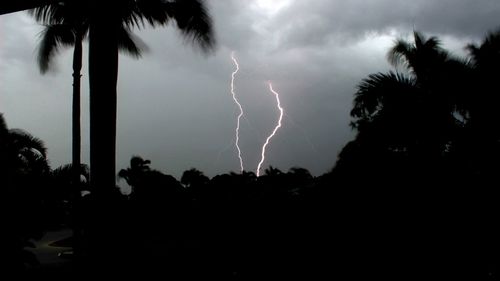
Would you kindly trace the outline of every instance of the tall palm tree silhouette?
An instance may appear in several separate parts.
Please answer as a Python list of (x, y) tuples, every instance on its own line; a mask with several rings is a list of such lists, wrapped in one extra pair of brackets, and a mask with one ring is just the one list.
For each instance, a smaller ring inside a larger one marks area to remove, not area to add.
[[(38, 65), (42, 74), (46, 73), (50, 68), (56, 54), (61, 47), (74, 46), (73, 57), (73, 83), (72, 106), (72, 167), (74, 168), (72, 181), (75, 185), (79, 184), (80, 174), (77, 168), (81, 163), (81, 130), (80, 117), (81, 113), (80, 98), (80, 88), (82, 60), (82, 43), (88, 32), (88, 25), (83, 14), (79, 12), (74, 5), (64, 5), (60, 3), (52, 4), (60, 9), (59, 13), (60, 19), (55, 23), (46, 26), (41, 34), (41, 39), (38, 51)], [(43, 8), (38, 8), (30, 11), (37, 20), (43, 21)], [(80, 189), (75, 186), (74, 190), (76, 191)]]
[[(30, 11), (36, 20), (43, 23), (47, 23), (41, 34), (41, 39), (38, 51), (38, 64), (42, 74), (46, 73), (50, 68), (60, 48), (73, 46), (73, 76), (72, 133), (72, 165), (75, 169), (72, 182), (76, 184), (80, 183), (80, 172), (78, 168), (81, 164), (81, 101), (80, 103), (82, 56), (83, 55), (82, 46), (83, 40), (88, 36), (90, 12), (86, 4), (74, 2), (62, 2), (54, 3), (48, 6), (43, 6)], [(146, 46), (127, 29), (124, 28), (119, 31), (119, 49), (138, 59), (141, 55), (141, 46)]]
[[(80, 11), (87, 14), (89, 37), (89, 71), (90, 93), (90, 146), (91, 184), (100, 191), (115, 185), (116, 124), (116, 110), (117, 94), (116, 90), (118, 70), (118, 52), (121, 46), (121, 38), (124, 31), (128, 31), (134, 27), (142, 28), (146, 25), (157, 26), (164, 26), (173, 19), (184, 36), (200, 46), (205, 51), (211, 49), (214, 42), (210, 18), (202, 1), (195, 0), (173, 1), (154, 0), (118, 1), (105, 5), (96, 0), (86, 1), (74, 1), (80, 4)], [(46, 24), (57, 24), (61, 22), (61, 5), (48, 5), (41, 8), (40, 16)]]
[[(49, 5), (39, 7), (29, 11), (35, 19), (45, 25), (45, 27), (41, 34), (41, 39), (38, 51), (38, 64), (42, 74), (47, 72), (50, 68), (59, 50), (64, 47), (74, 47), (73, 54), (73, 75), (72, 118), (72, 164), (67, 167), (72, 169), (72, 178), (70, 182), (72, 183), (72, 203), (74, 246), (74, 253), (79, 257), (80, 253), (81, 235), (80, 214), (79, 210), (81, 193), (82, 188), (81, 183), (81, 102), (81, 74), (83, 50), (82, 45), (83, 41), (88, 35), (91, 12), (88, 5), (80, 1), (70, 1), (68, 2), (55, 2)], [(141, 54), (141, 50), (137, 43), (140, 43), (127, 28), (122, 28), (118, 30), (119, 48), (134, 57), (138, 58)]]
[(141, 27), (148, 23), (151, 27), (164, 26), (173, 19), (184, 36), (199, 44), (205, 50), (210, 49), (214, 43), (210, 18), (202, 1), (198, 0), (171, 1), (153, 0), (123, 1), (117, 2), (113, 5), (102, 5), (99, 0), (90, 1), (94, 12), (91, 19), (89, 34), (89, 67), (90, 89), (90, 144), (91, 184), (100, 188), (114, 187), (115, 183), (116, 124), (116, 116), (117, 94), (116, 90), (118, 70), (118, 44), (117, 31), (122, 23), (132, 27)]

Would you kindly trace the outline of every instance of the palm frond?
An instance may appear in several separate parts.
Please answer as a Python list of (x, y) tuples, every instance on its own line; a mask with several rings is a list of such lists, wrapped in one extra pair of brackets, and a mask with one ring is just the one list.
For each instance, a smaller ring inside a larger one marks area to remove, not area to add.
[(169, 16), (175, 19), (177, 25), (185, 39), (201, 47), (202, 50), (206, 52), (213, 50), (215, 43), (215, 39), (212, 24), (212, 20), (206, 8), (204, 1), (198, 0), (178, 0), (174, 1), (168, 2), (169, 8), (168, 10)]
[(409, 63), (408, 59), (409, 60), (413, 55), (413, 46), (409, 43), (402, 39), (400, 39), (396, 41), (394, 45), (390, 50), (387, 55), (388, 61), (394, 66), (398, 66), (403, 65), (407, 66)]
[(472, 44), (467, 45), (466, 49), (468, 52), (476, 67), (477, 66), (492, 66), (496, 64), (500, 59), (500, 30), (498, 31), (489, 33), (481, 43), (479, 46)]
[(45, 25), (62, 24), (66, 24), (75, 25), (75, 23), (79, 24), (85, 22), (87, 22), (92, 14), (92, 6), (90, 5), (90, 1), (81, 1), (70, 1), (58, 2), (41, 6), (37, 8), (27, 11), (37, 21)]
[(149, 50), (148, 46), (137, 36), (132, 33), (129, 28), (123, 26), (118, 32), (118, 45), (119, 51), (126, 53), (131, 56), (135, 58), (140, 58), (142, 55), (142, 53)]
[(55, 56), (58, 52), (61, 47), (66, 47), (74, 45), (76, 39), (75, 34), (75, 30), (71, 26), (62, 24), (55, 24), (46, 26), (40, 35), (41, 40), (38, 49), (38, 54), (37, 59), (40, 70), (43, 73), (47, 72), (50, 68), (52, 62)]
[(466, 46), (465, 49), (473, 61), (476, 62), (476, 61), (480, 54), (480, 47), (479, 47), (475, 44), (471, 43)]
[(154, 27), (160, 25), (167, 25), (171, 18), (168, 11), (170, 5), (168, 2), (161, 0), (136, 0), (137, 8), (132, 14), (141, 20), (134, 19), (134, 23), (139, 23), (141, 24), (136, 26), (139, 27), (144, 26), (145, 22)]
[(350, 115), (355, 118), (362, 119), (371, 118), (371, 116), (376, 115), (378, 111), (382, 109), (386, 100), (392, 96), (401, 95), (407, 93), (416, 86), (416, 81), (412, 78), (399, 73), (390, 72), (388, 73), (378, 73), (370, 75), (359, 84), (358, 89), (355, 95), (354, 105)]
[(68, 6), (61, 3), (51, 3), (53, 4), (44, 5), (34, 9), (28, 11), (29, 14), (33, 16), (35, 20), (43, 24), (59, 24), (63, 23), (65, 19), (68, 12)]
[(43, 141), (39, 138), (35, 137), (23, 130), (19, 129), (10, 129), (9, 132), (10, 144), (14, 147), (10, 150), (15, 151), (27, 150), (33, 152), (31, 153), (39, 154), (45, 158), (47, 150)]
[(431, 50), (441, 50), (441, 42), (438, 38), (433, 36), (434, 37), (430, 37), (423, 45), (426, 49)]
[[(73, 164), (67, 164), (59, 167), (55, 169), (50, 173), (53, 178), (65, 181), (70, 182), (73, 176)], [(81, 176), (83, 176), (86, 182), (89, 182), (89, 176), (90, 174), (88, 165), (84, 164), (80, 164), (80, 167), (79, 172)]]

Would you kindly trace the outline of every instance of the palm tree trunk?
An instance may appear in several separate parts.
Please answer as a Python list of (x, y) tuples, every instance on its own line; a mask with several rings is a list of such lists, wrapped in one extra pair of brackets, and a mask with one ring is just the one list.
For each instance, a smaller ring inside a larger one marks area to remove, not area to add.
[(72, 155), (73, 177), (73, 182), (77, 189), (80, 182), (81, 150), (81, 122), (80, 118), (81, 112), (81, 104), (80, 100), (81, 92), (81, 78), (82, 56), (82, 39), (80, 34), (78, 34), (75, 43), (73, 58), (73, 95), (72, 108), (73, 112), (72, 117)]
[(98, 272), (104, 270), (108, 270), (117, 256), (114, 251), (119, 245), (116, 241), (114, 220), (113, 211), (111, 192), (115, 187), (115, 156), (117, 96), (118, 48), (118, 37), (115, 18), (107, 6), (97, 11), (90, 24), (89, 33), (89, 72), (90, 102), (90, 180), (93, 197), (90, 216), (87, 221), (85, 237), (86, 254), (90, 259), (88, 259), (90, 271)]
[(116, 22), (113, 18), (103, 12), (98, 14), (90, 26), (89, 35), (89, 71), (90, 93), (90, 179), (93, 192), (100, 193), (105, 193), (115, 187), (115, 169), (116, 139), (117, 85), (118, 63), (118, 44)]
[(72, 107), (73, 112), (72, 119), (72, 167), (73, 197), (72, 215), (73, 217), (73, 241), (74, 239), (73, 249), (75, 257), (79, 258), (81, 246), (80, 242), (81, 242), (80, 208), (81, 186), (80, 188), (81, 176), (81, 104), (80, 100), (81, 94), (81, 78), (82, 56), (82, 36), (79, 32), (76, 36), (73, 58), (73, 102)]

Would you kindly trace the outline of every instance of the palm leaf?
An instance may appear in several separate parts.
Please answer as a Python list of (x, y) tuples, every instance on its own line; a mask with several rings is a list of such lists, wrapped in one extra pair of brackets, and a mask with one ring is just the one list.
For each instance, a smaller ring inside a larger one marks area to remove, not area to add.
[(402, 39), (400, 39), (396, 41), (394, 45), (390, 50), (387, 55), (388, 60), (391, 64), (392, 65), (397, 67), (398, 66), (403, 65), (408, 66), (408, 62), (409, 60), (413, 55), (413, 46), (409, 43)]
[[(406, 94), (416, 87), (416, 80), (399, 73), (390, 72), (388, 73), (381, 73), (371, 74), (358, 85), (358, 90), (355, 95), (354, 104), (353, 108), (351, 112), (351, 116), (360, 120), (363, 122), (372, 120), (385, 105), (399, 95), (401, 96)], [(352, 124), (355, 128), (356, 127), (357, 121)]]
[(147, 46), (139, 37), (134, 35), (129, 28), (123, 26), (118, 32), (118, 47), (120, 51), (125, 53), (135, 58), (140, 58), (143, 52), (148, 50)]
[(30, 151), (33, 153), (38, 154), (46, 158), (46, 148), (44, 142), (40, 139), (31, 135), (23, 130), (19, 129), (10, 129), (9, 132), (10, 143), (12, 146), (12, 151)]
[(205, 6), (204, 1), (196, 0), (191, 0), (179, 1), (168, 2), (168, 13), (170, 17), (174, 18), (177, 23), (177, 25), (185, 39), (200, 46), (203, 51), (209, 51), (213, 49), (215, 42), (212, 26), (212, 21)]
[(52, 62), (56, 54), (57, 54), (61, 47), (68, 47), (74, 45), (76, 40), (75, 31), (72, 26), (61, 24), (55, 24), (46, 26), (40, 35), (41, 39), (38, 49), (38, 54), (37, 59), (40, 70), (43, 73), (47, 72), (50, 68)]
[[(67, 164), (59, 167), (52, 171), (51, 174), (53, 178), (66, 182), (70, 182), (72, 181), (73, 173), (73, 164)], [(85, 178), (85, 182), (89, 182), (90, 174), (88, 165), (84, 164), (80, 164), (79, 174)]]

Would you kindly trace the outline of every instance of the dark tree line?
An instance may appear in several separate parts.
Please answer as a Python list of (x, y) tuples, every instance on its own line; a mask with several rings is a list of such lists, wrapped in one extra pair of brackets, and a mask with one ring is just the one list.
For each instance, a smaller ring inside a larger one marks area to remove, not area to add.
[(416, 31), (412, 42), (398, 40), (388, 54), (389, 61), (400, 71), (368, 75), (358, 86), (351, 115), (353, 119), (351, 125), (357, 132), (356, 138), (345, 146), (330, 177), (335, 184), (335, 189), (344, 188), (361, 204), (356, 204), (370, 219), (365, 222), (373, 227), (372, 232), (378, 240), (366, 246), (373, 247), (376, 254), (383, 251), (394, 257), (384, 260), (398, 269), (391, 272), (409, 276), (418, 276), (422, 278), (482, 280), (495, 280), (499, 263), (498, 216), (500, 131), (498, 110), (499, 88), (496, 82), (500, 73), (500, 32), (491, 33), (478, 45), (471, 44), (467, 46), (468, 55), (465, 59), (454, 56), (441, 47), (439, 40), (434, 37), (428, 38)]
[[(498, 155), (499, 130), (497, 125), (499, 118), (494, 106), (498, 101), (498, 88), (495, 84), (495, 80), (498, 75), (500, 33), (490, 33), (480, 46), (470, 45), (466, 47), (470, 55), (466, 58), (460, 58), (453, 56), (440, 46), (439, 40), (434, 37), (428, 39), (422, 34), (415, 32), (414, 42), (398, 41), (389, 53), (389, 59), (396, 66), (403, 66), (404, 72), (374, 73), (361, 82), (355, 95), (354, 105), (351, 115), (353, 119), (352, 126), (358, 133), (355, 140), (349, 143), (340, 154), (336, 170), (366, 172), (385, 169), (389, 172), (393, 169), (403, 169), (409, 171), (418, 171), (428, 175), (434, 173), (443, 174), (443, 169), (460, 174), (479, 174), (483, 176), (492, 175), (498, 168), (498, 162), (494, 160)], [(396, 166), (385, 167), (392, 163)]]

